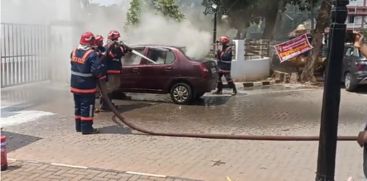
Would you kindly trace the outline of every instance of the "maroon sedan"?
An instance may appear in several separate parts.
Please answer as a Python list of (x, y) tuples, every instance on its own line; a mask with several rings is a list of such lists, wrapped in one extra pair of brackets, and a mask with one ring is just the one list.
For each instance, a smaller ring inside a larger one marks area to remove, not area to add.
[(149, 61), (132, 53), (125, 55), (123, 62), (123, 68), (121, 76), (121, 85), (119, 91), (126, 92), (151, 93), (170, 94), (173, 101), (178, 104), (188, 104), (194, 100), (200, 98), (205, 93), (215, 89), (218, 77), (216, 63), (212, 61), (204, 60), (195, 60), (185, 55), (183, 48), (169, 46), (148, 45), (144, 46), (136, 46), (132, 48), (150, 59)]

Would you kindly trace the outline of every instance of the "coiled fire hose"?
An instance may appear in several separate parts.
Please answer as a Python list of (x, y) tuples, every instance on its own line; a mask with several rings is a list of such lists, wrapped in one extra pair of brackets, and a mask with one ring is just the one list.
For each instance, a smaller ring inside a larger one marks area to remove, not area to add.
[[(98, 83), (102, 96), (105, 101), (114, 114), (112, 118), (114, 122), (120, 126), (123, 126), (115, 119), (117, 118), (124, 124), (130, 128), (137, 131), (150, 135), (160, 136), (179, 137), (197, 138), (216, 139), (222, 139), (245, 140), (251, 140), (274, 141), (318, 141), (320, 136), (281, 136), (259, 135), (241, 135), (219, 134), (209, 134), (187, 133), (177, 133), (161, 132), (157, 132), (145, 129), (138, 126), (130, 122), (122, 115), (120, 113), (112, 103), (110, 99), (109, 99), (107, 95), (106, 86), (104, 81), (99, 80)], [(338, 141), (357, 141), (357, 136), (338, 136)]]

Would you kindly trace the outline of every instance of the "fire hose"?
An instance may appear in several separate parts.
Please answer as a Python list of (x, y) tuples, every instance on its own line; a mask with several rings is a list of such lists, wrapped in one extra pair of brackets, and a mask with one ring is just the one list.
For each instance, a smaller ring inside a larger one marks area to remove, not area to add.
[[(222, 139), (245, 140), (252, 140), (273, 141), (318, 141), (320, 136), (281, 136), (259, 135), (243, 135), (221, 134), (213, 134), (191, 133), (181, 133), (159, 132), (152, 131), (144, 128), (140, 127), (129, 121), (120, 113), (112, 103), (107, 94), (105, 82), (99, 79), (98, 83), (102, 96), (105, 101), (114, 114), (112, 118), (113, 121), (120, 126), (123, 126), (115, 119), (117, 118), (124, 124), (130, 128), (137, 131), (150, 135), (160, 136), (179, 137), (195, 138), (218, 139)], [(336, 138), (340, 141), (356, 141), (358, 136), (339, 136)], [(157, 63), (140, 53), (132, 49), (132, 53), (145, 59), (152, 63)], [(127, 46), (122, 42), (120, 43)]]
[[(118, 119), (125, 125), (134, 130), (150, 135), (160, 136), (179, 137), (195, 138), (216, 139), (222, 139), (245, 140), (251, 140), (274, 141), (318, 141), (320, 136), (282, 136), (260, 135), (242, 135), (220, 134), (213, 134), (191, 133), (181, 133), (159, 132), (152, 131), (144, 128), (140, 127), (129, 121), (122, 115), (112, 103), (110, 99), (108, 98), (106, 88), (105, 82), (100, 80), (98, 83), (102, 96), (105, 101), (114, 114), (112, 118), (115, 123), (122, 126), (117, 120)], [(357, 141), (357, 136), (338, 136), (338, 141)]]

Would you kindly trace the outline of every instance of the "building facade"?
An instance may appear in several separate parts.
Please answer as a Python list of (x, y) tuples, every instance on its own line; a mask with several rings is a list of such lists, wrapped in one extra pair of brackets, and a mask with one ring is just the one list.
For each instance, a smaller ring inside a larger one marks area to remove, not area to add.
[(347, 5), (348, 11), (348, 16), (346, 22), (348, 30), (349, 29), (354, 30), (352, 29), (357, 30), (366, 29), (367, 27), (367, 4), (367, 0), (350, 0), (348, 7)]

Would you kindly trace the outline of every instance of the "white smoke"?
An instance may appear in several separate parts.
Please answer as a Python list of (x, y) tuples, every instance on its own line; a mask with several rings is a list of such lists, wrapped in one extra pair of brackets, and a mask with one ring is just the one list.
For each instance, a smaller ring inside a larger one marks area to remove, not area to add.
[[(129, 27), (127, 32), (123, 32), (129, 6), (130, 0), (89, 0), (89, 1), (100, 5), (84, 3), (88, 0), (1, 0), (1, 22), (20, 24), (41, 24), (49, 26), (49, 33), (48, 60), (51, 76), (51, 80), (59, 81), (68, 84), (70, 76), (70, 64), (69, 60), (70, 52), (78, 45), (80, 35), (86, 31), (91, 31), (96, 34), (101, 34), (106, 38), (109, 31), (114, 30), (120, 31), (122, 35), (121, 39), (128, 44), (158, 44), (185, 47), (187, 56), (198, 58), (202, 58), (206, 56), (210, 50), (212, 32), (210, 17), (202, 14), (202, 6), (189, 7), (189, 11), (182, 11), (186, 15), (186, 19), (179, 23), (162, 16), (162, 15), (144, 10), (139, 25), (134, 27)], [(199, 16), (192, 16), (193, 12), (201, 15)]]
[(211, 34), (206, 31), (202, 31), (193, 26), (193, 24), (186, 19), (181, 22), (177, 22), (173, 20), (151, 12), (143, 11), (145, 12), (142, 16), (140, 20), (139, 25), (130, 27), (127, 32), (126, 40), (128, 43), (139, 44), (157, 44), (177, 46), (181, 46), (186, 48), (186, 54), (191, 57), (198, 58), (202, 58), (206, 56), (209, 52), (211, 43)]

